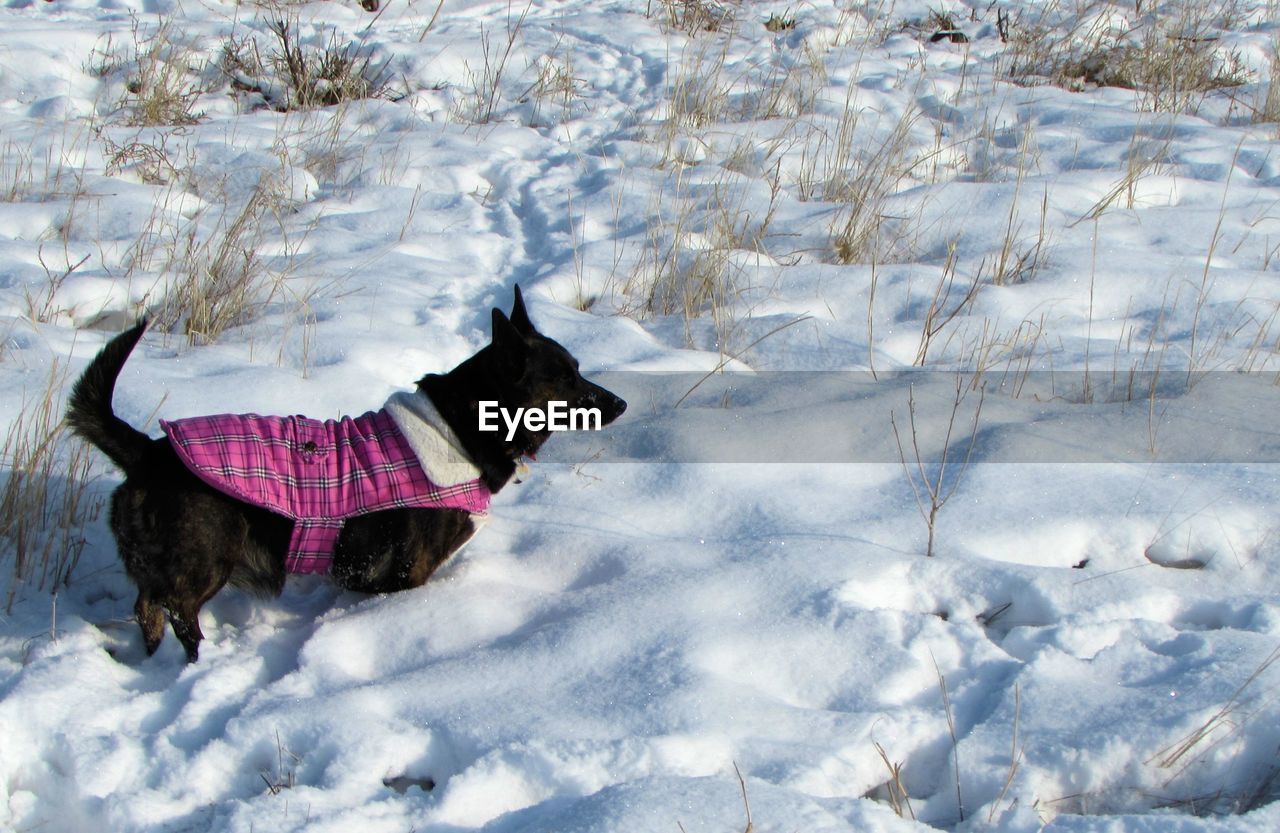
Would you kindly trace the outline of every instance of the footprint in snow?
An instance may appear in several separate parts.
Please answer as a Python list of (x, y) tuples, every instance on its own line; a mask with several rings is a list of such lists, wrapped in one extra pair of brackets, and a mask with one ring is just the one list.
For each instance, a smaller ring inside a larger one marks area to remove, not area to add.
[(1165, 568), (1183, 570), (1190, 570), (1203, 569), (1213, 558), (1213, 554), (1202, 551), (1197, 548), (1180, 548), (1164, 542), (1158, 542), (1144, 549), (1144, 556), (1152, 563)]

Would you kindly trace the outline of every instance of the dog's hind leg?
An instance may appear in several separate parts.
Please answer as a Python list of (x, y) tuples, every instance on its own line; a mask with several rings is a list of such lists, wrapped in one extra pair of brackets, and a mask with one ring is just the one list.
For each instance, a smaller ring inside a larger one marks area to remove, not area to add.
[(164, 615), (163, 608), (152, 601), (147, 591), (140, 591), (134, 607), (136, 618), (142, 632), (146, 652), (149, 656), (154, 654), (163, 638), (164, 634)]

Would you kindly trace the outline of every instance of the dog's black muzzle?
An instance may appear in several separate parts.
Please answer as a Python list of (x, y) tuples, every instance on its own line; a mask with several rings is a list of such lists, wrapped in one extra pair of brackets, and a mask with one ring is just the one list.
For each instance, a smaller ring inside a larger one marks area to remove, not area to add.
[(589, 382), (584, 382), (588, 389), (579, 401), (582, 407), (598, 409), (601, 415), (601, 425), (608, 425), (616, 419), (626, 410), (627, 404), (624, 400), (602, 387)]

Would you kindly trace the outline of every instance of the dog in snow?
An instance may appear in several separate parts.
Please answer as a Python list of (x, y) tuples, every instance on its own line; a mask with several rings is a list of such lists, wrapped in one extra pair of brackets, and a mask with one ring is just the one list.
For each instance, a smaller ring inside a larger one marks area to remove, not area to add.
[(288, 572), (326, 573), (342, 587), (371, 594), (419, 587), (474, 535), (492, 497), (512, 479), (523, 458), (532, 458), (557, 426), (555, 417), (582, 413), (586, 427), (603, 427), (624, 413), (626, 402), (580, 375), (577, 360), (562, 346), (534, 329), (517, 286), (511, 316), (493, 309), (491, 343), (447, 373), (424, 375), (413, 391), (394, 394), (380, 410), (337, 420), (230, 414), (160, 422), (166, 436), (151, 439), (115, 415), (112, 402), (116, 379), (147, 326), (145, 321), (116, 337), (97, 355), (74, 386), (66, 419), (75, 432), (105, 453), (126, 475), (112, 496), (110, 524), (127, 573), (138, 589), (135, 612), (149, 656), (163, 639), (165, 610), (190, 663), (198, 658), (201, 607), (228, 583), (264, 595), (280, 595)]

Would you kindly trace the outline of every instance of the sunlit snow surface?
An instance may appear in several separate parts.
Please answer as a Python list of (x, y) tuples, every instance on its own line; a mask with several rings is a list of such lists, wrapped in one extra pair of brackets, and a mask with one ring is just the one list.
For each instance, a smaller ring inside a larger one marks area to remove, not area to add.
[[(265, 279), (246, 318), (206, 345), (153, 329), (121, 375), (115, 408), (134, 425), (210, 412), (357, 414), (486, 344), (491, 310), (522, 285), (533, 321), (629, 398), (629, 412), (605, 433), (553, 438), (529, 478), (497, 496), (488, 528), (422, 589), (366, 598), (308, 576), (268, 601), (227, 589), (204, 608), (201, 659), (189, 667), (173, 634), (146, 658), (102, 507), (86, 527), (84, 553), (56, 599), (36, 581), (11, 587), (12, 552), (5, 552), (0, 639), (0, 829), (24, 831), (705, 831), (770, 831), (1266, 831), (1280, 829), (1280, 761), (1277, 424), (1280, 287), (1280, 148), (1267, 89), (1280, 28), (1273, 3), (1047, 5), (1032, 2), (740, 3), (718, 6), (716, 31), (679, 28), (689, 7), (646, 2), (391, 0), (377, 16), (348, 4), (10, 0), (0, 21), (0, 420), (33, 412), (53, 374), (56, 409), (90, 356), (222, 241)], [(1052, 48), (1151, 44), (1201, 48), (1236, 83), (1159, 110), (1143, 91), (1048, 79)], [(270, 55), (269, 21), (282, 14), (308, 49), (349, 42), (387, 85), (382, 98), (283, 113), (278, 67), (261, 84), (226, 62), (224, 46)], [(185, 80), (192, 125), (136, 126), (139, 82), (159, 62)], [(871, 247), (843, 264), (832, 238), (864, 202), (874, 218)], [(718, 291), (689, 303), (654, 286), (656, 275), (714, 276)], [(929, 483), (949, 446), (932, 558), (926, 557)], [(86, 497), (103, 502), (120, 475), (98, 457)], [(940, 21), (945, 11), (970, 42), (931, 41)]]

